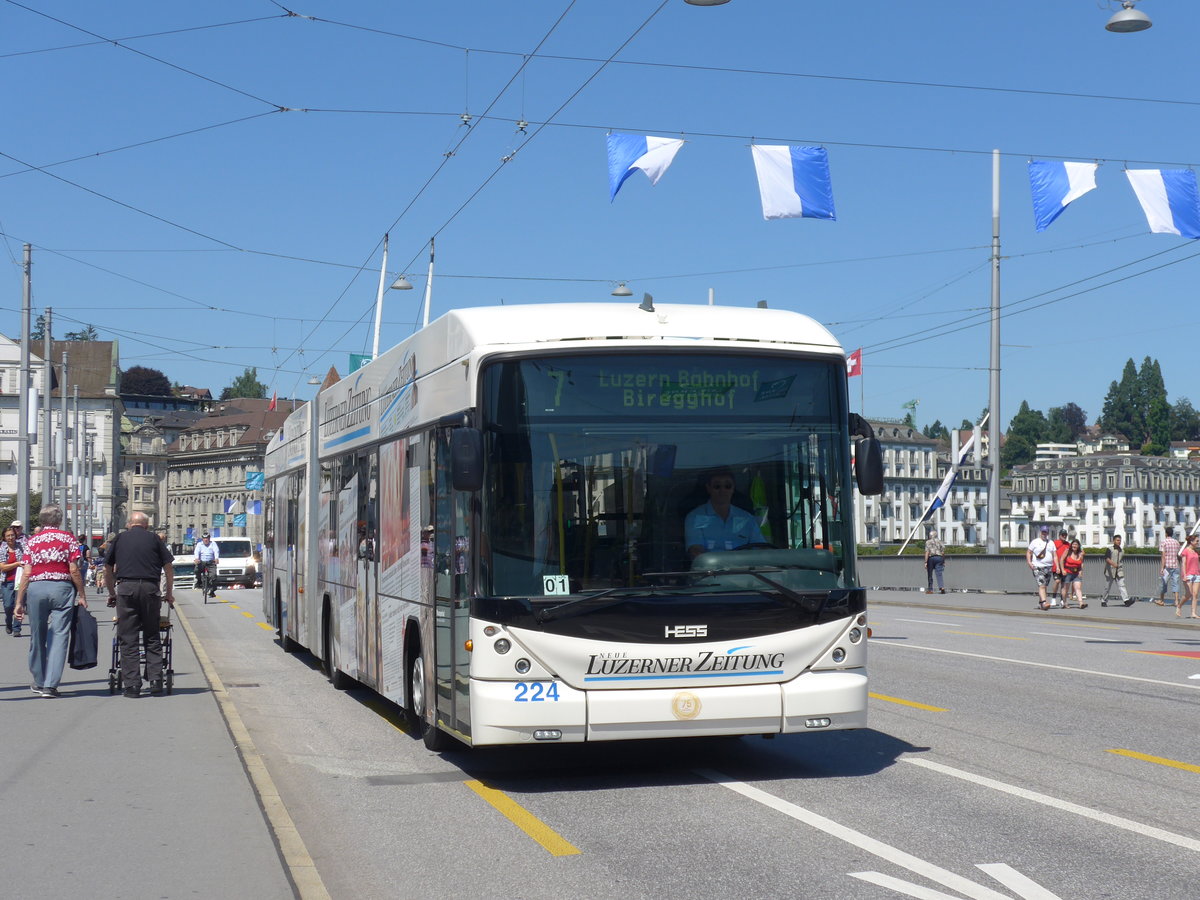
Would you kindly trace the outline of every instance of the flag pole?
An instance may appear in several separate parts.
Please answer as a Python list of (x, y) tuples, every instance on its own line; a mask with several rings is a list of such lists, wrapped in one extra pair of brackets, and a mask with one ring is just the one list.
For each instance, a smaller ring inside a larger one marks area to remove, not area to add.
[[(958, 470), (972, 450), (975, 438), (974, 434), (960, 450), (957, 460), (951, 460), (951, 466), (939, 488), (897, 553), (899, 557), (911, 541), (920, 527), (925, 523), (936, 504), (944, 505), (950, 489), (956, 478)], [(989, 420), (990, 410), (984, 416), (978, 427), (982, 428)]]
[[(993, 152), (992, 185), (993, 189), (992, 244), (991, 311), (989, 378), (989, 415), (993, 413), (997, 416), (996, 422), (1000, 423), (1000, 368), (1001, 364), (1000, 323), (1000, 151), (996, 148)], [(988, 430), (989, 440), (988, 462), (989, 466), (988, 481), (987, 552), (994, 555), (1000, 553), (1000, 433), (999, 425), (991, 425)]]

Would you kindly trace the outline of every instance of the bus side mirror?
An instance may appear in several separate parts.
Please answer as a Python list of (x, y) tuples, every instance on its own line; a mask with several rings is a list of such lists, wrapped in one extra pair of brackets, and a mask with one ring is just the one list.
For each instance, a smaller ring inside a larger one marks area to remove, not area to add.
[(459, 427), (452, 431), (450, 437), (450, 462), (452, 486), (456, 491), (473, 492), (479, 490), (483, 483), (483, 444), (482, 433), (479, 429), (468, 427)]
[(873, 436), (859, 439), (855, 445), (855, 476), (859, 491), (863, 496), (879, 495), (883, 493), (884, 481), (881, 444), (876, 437)]

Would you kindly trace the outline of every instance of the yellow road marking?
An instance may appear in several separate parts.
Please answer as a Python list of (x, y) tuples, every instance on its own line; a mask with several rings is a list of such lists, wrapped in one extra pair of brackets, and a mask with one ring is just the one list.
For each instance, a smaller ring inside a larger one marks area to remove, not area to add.
[(1175, 768), (1194, 773), (1200, 773), (1200, 766), (1192, 764), (1122, 749), (1108, 749), (1106, 752), (1130, 758)]
[(476, 780), (471, 780), (464, 783), (555, 857), (579, 854), (580, 850), (568, 842), (539, 819), (501, 791), (491, 788)]
[(221, 601), (226, 603), (231, 606), (231, 608), (235, 609), (239, 609), (241, 608), (237, 605), (228, 601)]
[(260, 628), (269, 631), (275, 631), (274, 627), (267, 623), (261, 622), (257, 623)]
[(242, 611), (242, 615), (249, 618), (253, 618), (254, 617), (253, 613)]
[(914, 708), (930, 711), (950, 711), (947, 709), (906, 700), (876, 693), (870, 692), (868, 697)]
[(962, 635), (987, 637), (1000, 639), (1017, 640), (1023, 641), (1028, 640), (1028, 638), (1022, 637), (1006, 636), (982, 633), (976, 633), (957, 631), (949, 631), (945, 633)]
[(403, 717), (392, 710), (386, 707), (381, 703), (371, 700), (365, 700), (362, 704), (378, 715), (394, 728), (398, 731), (406, 735), (410, 734)]
[(1146, 655), (1152, 655), (1158, 657), (1187, 658), (1196, 661), (1196, 657), (1194, 653), (1184, 652), (1173, 653), (1169, 651), (1157, 651), (1135, 650), (1126, 649), (1125, 652), (1136, 653)]

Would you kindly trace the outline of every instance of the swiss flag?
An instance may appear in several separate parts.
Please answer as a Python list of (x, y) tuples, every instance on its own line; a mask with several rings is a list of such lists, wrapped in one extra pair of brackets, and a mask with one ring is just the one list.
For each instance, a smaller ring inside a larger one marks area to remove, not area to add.
[(862, 362), (862, 348), (858, 348), (846, 358), (847, 377), (861, 376), (863, 371)]
[(273, 395), (269, 405), (267, 411), (274, 411), (277, 406), (277, 392), (273, 392)]

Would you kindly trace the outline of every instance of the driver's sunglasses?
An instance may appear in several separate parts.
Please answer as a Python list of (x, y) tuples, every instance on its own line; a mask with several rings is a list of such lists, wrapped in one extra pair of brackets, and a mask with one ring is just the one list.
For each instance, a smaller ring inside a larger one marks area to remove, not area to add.
[(735, 485), (731, 482), (713, 482), (709, 485), (716, 490), (733, 490)]

